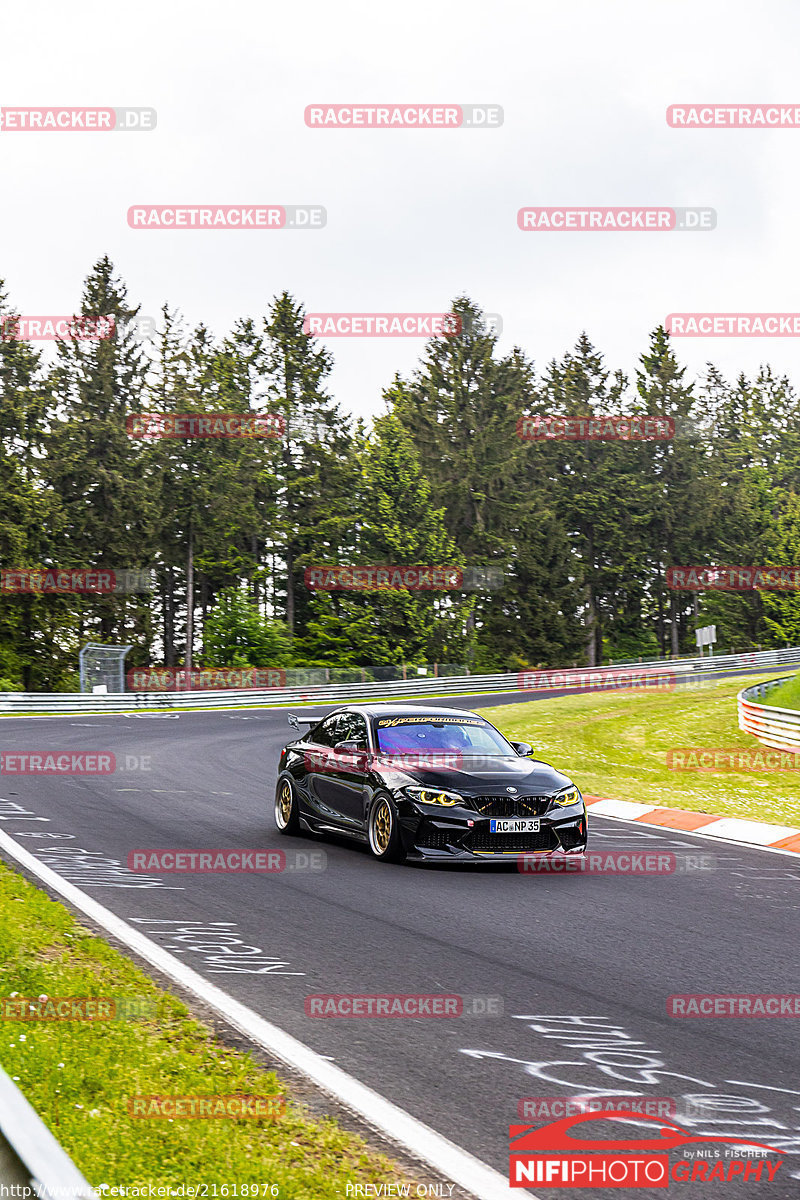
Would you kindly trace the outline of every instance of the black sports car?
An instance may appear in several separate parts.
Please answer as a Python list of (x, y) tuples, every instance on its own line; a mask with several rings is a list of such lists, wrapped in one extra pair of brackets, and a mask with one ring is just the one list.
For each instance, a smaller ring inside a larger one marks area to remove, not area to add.
[(289, 722), (299, 731), (300, 722), (314, 726), (281, 751), (274, 812), (278, 831), (289, 836), (305, 830), (348, 835), (367, 844), (373, 855), (381, 860), (478, 861), (524, 853), (585, 852), (587, 839), (586, 811), (581, 793), (565, 774), (531, 757), (532, 749), (527, 743), (510, 743), (487, 721), (474, 713), (455, 709), (384, 704), (343, 705), (323, 717), (304, 719), (289, 714)]

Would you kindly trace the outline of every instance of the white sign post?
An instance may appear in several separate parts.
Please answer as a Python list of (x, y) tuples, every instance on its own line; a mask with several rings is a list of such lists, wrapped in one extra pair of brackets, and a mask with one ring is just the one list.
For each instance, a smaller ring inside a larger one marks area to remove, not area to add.
[(703, 646), (709, 645), (710, 654), (713, 658), (713, 644), (717, 641), (716, 632), (716, 625), (711, 625), (696, 630), (696, 642), (699, 649), (701, 657), (703, 656)]

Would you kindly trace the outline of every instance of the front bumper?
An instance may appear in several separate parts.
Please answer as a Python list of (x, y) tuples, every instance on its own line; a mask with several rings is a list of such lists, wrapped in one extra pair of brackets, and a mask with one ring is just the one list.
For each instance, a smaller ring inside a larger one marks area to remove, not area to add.
[(407, 803), (400, 809), (400, 827), (408, 858), (432, 861), (454, 860), (463, 861), (508, 860), (521, 854), (581, 853), (586, 850), (587, 840), (586, 812), (584, 806), (541, 815), (539, 831), (534, 833), (491, 833), (491, 820), (469, 809), (458, 807), (435, 810), (435, 806)]

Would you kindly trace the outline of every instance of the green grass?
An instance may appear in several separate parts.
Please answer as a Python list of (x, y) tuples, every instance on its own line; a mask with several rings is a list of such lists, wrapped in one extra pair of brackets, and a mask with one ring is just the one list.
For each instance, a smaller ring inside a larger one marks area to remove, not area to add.
[[(226, 1048), (179, 1000), (155, 986), (131, 961), (77, 923), (68, 910), (0, 863), (0, 996), (134, 997), (148, 1001), (155, 1012), (144, 1019), (94, 1022), (0, 1020), (0, 1062), (92, 1184), (139, 1186), (189, 1183), (276, 1184), (281, 1200), (324, 1200), (346, 1196), (346, 1185), (408, 1182), (403, 1171), (328, 1118), (313, 1119), (276, 1075), (258, 1065), (249, 1055)], [(145, 1119), (128, 1117), (127, 1099), (137, 1095), (207, 1096), (240, 1094), (287, 1097), (286, 1114), (276, 1120), (228, 1119)]]
[(626, 692), (598, 691), (482, 710), (482, 714), (512, 740), (532, 743), (535, 755), (565, 771), (588, 794), (800, 827), (800, 772), (790, 770), (753, 772), (671, 770), (666, 765), (667, 750), (690, 747), (763, 749), (755, 738), (737, 729), (736, 694), (745, 686), (777, 676), (698, 681), (703, 685), (691, 690)]
[(800, 710), (800, 673), (791, 680), (770, 691), (762, 699), (762, 703), (785, 708)]

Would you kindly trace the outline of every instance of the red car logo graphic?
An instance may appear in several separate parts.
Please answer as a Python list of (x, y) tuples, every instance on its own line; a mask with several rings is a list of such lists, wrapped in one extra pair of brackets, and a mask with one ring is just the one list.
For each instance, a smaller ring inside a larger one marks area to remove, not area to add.
[(510, 1125), (511, 1153), (555, 1151), (564, 1152), (585, 1152), (593, 1150), (621, 1150), (663, 1152), (684, 1145), (721, 1142), (761, 1148), (772, 1153), (782, 1153), (773, 1147), (747, 1139), (716, 1135), (693, 1135), (673, 1121), (666, 1122), (663, 1118), (636, 1113), (636, 1122), (648, 1121), (660, 1127), (658, 1136), (651, 1138), (597, 1140), (571, 1136), (568, 1131), (574, 1126), (587, 1122), (614, 1118), (631, 1122), (631, 1113), (623, 1110), (608, 1110), (567, 1117), (539, 1128), (528, 1125)]

